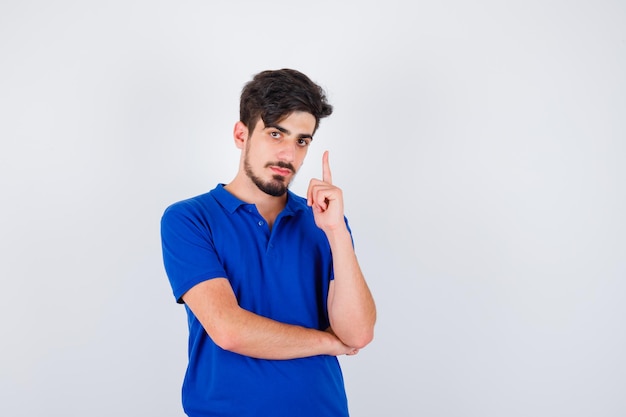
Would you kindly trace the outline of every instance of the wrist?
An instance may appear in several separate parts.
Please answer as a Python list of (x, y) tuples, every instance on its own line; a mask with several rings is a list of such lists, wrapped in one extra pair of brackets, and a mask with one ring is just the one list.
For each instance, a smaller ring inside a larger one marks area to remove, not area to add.
[(337, 345), (339, 340), (334, 333), (330, 330), (326, 330), (322, 332), (321, 343), (323, 354), (335, 356), (339, 355), (338, 354), (337, 349)]
[(323, 230), (330, 244), (333, 245), (333, 243), (344, 240), (348, 240), (351, 241), (351, 237), (348, 229), (344, 221), (340, 224), (335, 227), (331, 227)]

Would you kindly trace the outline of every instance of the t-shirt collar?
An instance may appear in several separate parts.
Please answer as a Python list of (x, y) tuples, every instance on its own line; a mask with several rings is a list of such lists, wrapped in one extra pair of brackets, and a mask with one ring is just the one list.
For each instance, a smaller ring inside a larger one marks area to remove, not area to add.
[[(239, 207), (249, 205), (250, 204), (240, 200), (224, 188), (225, 184), (220, 183), (214, 190), (214, 195), (216, 199), (225, 209), (231, 213), (234, 213)], [(283, 210), (283, 215), (292, 215), (306, 208), (306, 202), (295, 194), (289, 190), (287, 190), (287, 200), (285, 208)]]

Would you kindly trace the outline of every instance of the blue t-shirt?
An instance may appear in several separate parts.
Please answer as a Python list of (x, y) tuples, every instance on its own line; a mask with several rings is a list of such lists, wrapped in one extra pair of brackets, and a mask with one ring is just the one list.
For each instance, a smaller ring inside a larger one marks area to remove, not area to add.
[[(164, 213), (161, 223), (162, 244), (165, 268), (177, 302), (191, 288), (202, 281), (219, 277), (228, 278), (241, 307), (262, 316), (286, 323), (322, 330), (329, 326), (326, 304), (329, 284), (333, 277), (331, 252), (326, 236), (315, 224), (312, 212), (305, 200), (289, 191), (286, 206), (276, 219), (271, 230), (254, 205), (240, 201), (220, 184), (210, 192), (172, 205)], [(215, 344), (190, 310), (186, 306), (189, 328), (188, 365), (182, 389), (183, 407), (190, 417), (208, 416), (331, 417), (348, 415), (347, 403), (341, 370), (336, 357), (324, 355), (288, 360), (265, 360), (252, 358), (224, 350)]]

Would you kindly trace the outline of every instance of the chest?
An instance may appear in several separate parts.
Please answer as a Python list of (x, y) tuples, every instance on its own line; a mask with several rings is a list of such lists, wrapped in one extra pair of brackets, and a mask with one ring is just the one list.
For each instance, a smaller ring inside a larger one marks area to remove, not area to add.
[(279, 217), (271, 230), (259, 214), (245, 211), (230, 221), (225, 220), (217, 227), (213, 229), (213, 240), (219, 257), (241, 306), (256, 313), (285, 322), (310, 326), (319, 321), (321, 311), (325, 311), (328, 288), (332, 274), (332, 260), (329, 246), (324, 234), (308, 219), (297, 216)]

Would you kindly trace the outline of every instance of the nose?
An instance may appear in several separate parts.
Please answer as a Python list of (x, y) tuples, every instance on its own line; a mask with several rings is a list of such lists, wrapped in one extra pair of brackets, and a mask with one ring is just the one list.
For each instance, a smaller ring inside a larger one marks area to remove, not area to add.
[(278, 156), (281, 161), (290, 163), (294, 161), (296, 152), (296, 145), (288, 141), (284, 141), (281, 145), (279, 151)]

